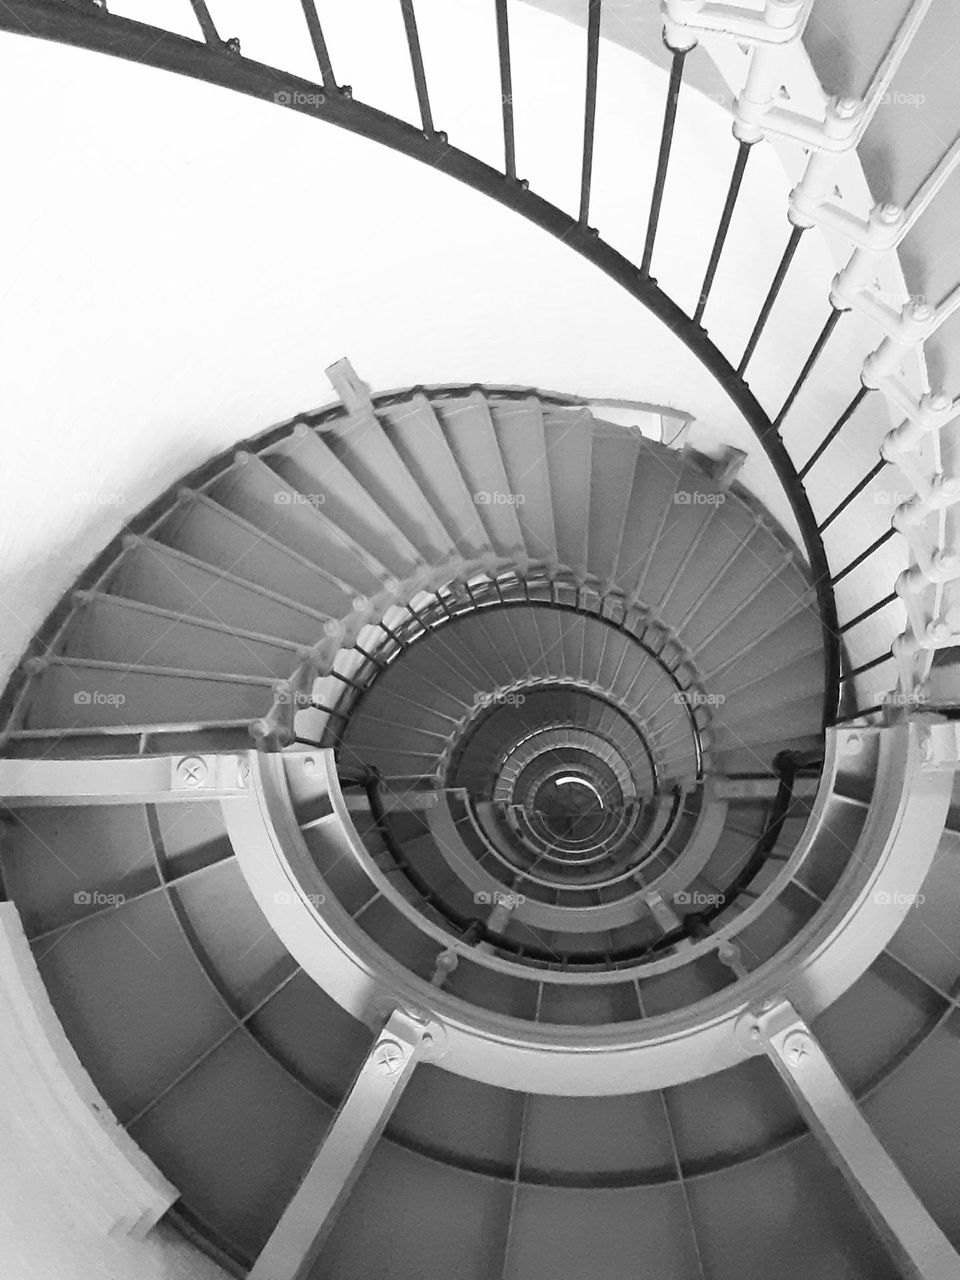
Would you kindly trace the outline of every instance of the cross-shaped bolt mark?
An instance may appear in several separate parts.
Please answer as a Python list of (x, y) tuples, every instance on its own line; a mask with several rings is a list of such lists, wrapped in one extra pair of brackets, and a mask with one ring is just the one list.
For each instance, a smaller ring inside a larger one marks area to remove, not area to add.
[(783, 1056), (793, 1067), (799, 1067), (808, 1059), (811, 1047), (808, 1037), (802, 1033), (794, 1033), (785, 1040), (783, 1047)]
[(207, 771), (207, 766), (203, 759), (196, 757), (185, 757), (177, 764), (177, 775), (182, 785), (188, 787), (197, 788), (204, 784)]
[(395, 1076), (401, 1069), (405, 1060), (405, 1054), (401, 1045), (396, 1040), (384, 1039), (379, 1042), (375, 1048), (373, 1056), (373, 1060), (381, 1074)]

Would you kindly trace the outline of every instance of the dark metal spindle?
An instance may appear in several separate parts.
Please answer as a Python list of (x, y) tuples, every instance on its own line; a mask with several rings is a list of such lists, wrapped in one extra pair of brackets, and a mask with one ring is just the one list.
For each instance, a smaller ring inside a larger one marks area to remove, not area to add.
[(705, 311), (727, 235), (740, 189), (748, 157), (753, 144), (741, 140), (728, 192), (721, 217), (718, 230), (693, 319), (695, 323), (699, 324)]
[(425, 135), (433, 135), (435, 131), (431, 112), (415, 12), (412, 0), (400, 0), (401, 8), (421, 116), (422, 128)]
[(774, 431), (778, 430), (806, 381), (843, 313), (836, 309), (832, 309), (831, 314), (827, 321), (785, 402), (773, 422), (771, 427)]
[(214, 47), (219, 47), (222, 43), (208, 8), (204, 0), (190, 0), (191, 5), (198, 22), (205, 42)]
[(892, 661), (892, 654), (888, 651), (852, 670), (847, 672), (841, 676), (841, 683), (845, 682), (878, 666), (888, 661)]
[(588, 0), (587, 56), (582, 169), (579, 221), (582, 226), (587, 226), (588, 220), (592, 174), (597, 92), (597, 80), (602, 0)]
[(643, 255), (641, 263), (641, 275), (649, 277), (655, 240), (658, 227), (675, 124), (678, 101), (684, 63), (688, 50), (673, 50), (670, 75), (657, 166)]
[(890, 594), (877, 602), (840, 627), (840, 634), (845, 633), (869, 617), (878, 612), (883, 608), (897, 600), (897, 596), (896, 592), (891, 592)]
[(871, 389), (862, 385), (856, 395), (807, 462), (797, 473), (801, 481), (807, 474), (842, 428), (846, 424), (869, 393)]
[(801, 238), (806, 228), (794, 226), (775, 276), (737, 370), (738, 375), (742, 376), (751, 359), (771, 313), (797, 249)]
[(822, 534), (829, 526), (884, 468), (888, 464), (882, 458), (853, 489), (818, 527), (818, 532)]
[(496, 0), (496, 11), (502, 106), (505, 165), (505, 175), (512, 180), (516, 178), (515, 144), (512, 85), (512, 73), (510, 53), (507, 0)]
[(338, 92), (338, 87), (333, 71), (330, 57), (317, 12), (314, 0), (301, 0), (303, 11), (310, 36), (321, 73), (322, 83), (325, 89), (331, 92)]
[(832, 578), (831, 583), (834, 586), (855, 569), (890, 539), (897, 531), (891, 527), (871, 544), (866, 550), (861, 553), (842, 570)]

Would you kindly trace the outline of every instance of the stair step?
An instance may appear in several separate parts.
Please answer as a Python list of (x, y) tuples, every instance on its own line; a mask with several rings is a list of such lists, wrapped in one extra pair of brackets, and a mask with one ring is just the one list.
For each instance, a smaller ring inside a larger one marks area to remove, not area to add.
[(523, 495), (523, 502), (517, 506), (517, 516), (527, 554), (534, 561), (554, 562), (558, 555), (556, 538), (554, 508), (547, 454), (543, 409), (539, 400), (532, 396), (520, 401), (510, 401), (490, 406), (490, 412), (506, 475), (509, 492)]
[(647, 440), (643, 440), (639, 451), (614, 577), (615, 585), (627, 596), (643, 578), (646, 567), (654, 552), (656, 541), (663, 526), (673, 509), (673, 499), (681, 479), (682, 467), (674, 454), (667, 458)]
[(333, 421), (323, 433), (323, 440), (394, 524), (399, 528), (425, 561), (431, 564), (440, 563), (456, 553), (455, 545), (440, 519), (412, 476), (373, 411), (359, 411)]
[(305, 424), (300, 424), (291, 435), (264, 452), (265, 459), (294, 488), (305, 494), (315, 495), (325, 514), (396, 577), (402, 578), (411, 574), (424, 562), (415, 546), (394, 523), (334, 453), (320, 434)]
[(256, 718), (265, 714), (272, 704), (273, 678), (234, 675), (80, 659), (55, 658), (35, 681), (24, 719), (24, 728), (79, 728), (124, 725), (195, 724), (201, 728), (205, 722)]
[(590, 519), (593, 416), (586, 407), (552, 410), (545, 414), (544, 427), (551, 491), (553, 497), (558, 556), (563, 564), (568, 565), (577, 575), (586, 575)]
[(298, 645), (312, 645), (321, 638), (326, 616), (244, 579), (242, 574), (230, 574), (154, 540), (145, 539), (127, 548), (110, 583), (111, 593), (189, 617), (221, 624), (232, 629), (250, 628), (262, 634), (273, 634)]
[(203, 495), (196, 494), (186, 498), (175, 510), (157, 533), (159, 539), (184, 553), (229, 573), (240, 574), (257, 585), (277, 592), (331, 618), (345, 617), (352, 609), (352, 596), (316, 565), (269, 534)]
[(283, 640), (229, 628), (220, 623), (187, 619), (176, 613), (113, 595), (95, 594), (77, 612), (64, 641), (63, 656), (92, 658), (122, 664), (150, 665), (202, 671), (220, 670), (233, 674), (285, 679), (298, 665), (297, 646)]
[(465, 481), (433, 406), (424, 395), (420, 394), (409, 400), (380, 410), (380, 419), (388, 436), (424, 495), (443, 523), (447, 532), (461, 554), (468, 558), (478, 558), (491, 550), (477, 504)]
[(607, 429), (603, 424), (597, 424), (594, 431), (591, 456), (590, 519), (588, 538), (588, 572), (603, 585), (614, 576), (642, 442), (639, 432)]
[(466, 487), (476, 508), (489, 542), (499, 556), (514, 558), (523, 546), (523, 537), (517, 513), (520, 495), (511, 490), (487, 401), (481, 393), (475, 392), (465, 397), (446, 399), (435, 406), (447, 440), (456, 459)]
[(325, 515), (319, 494), (304, 493), (292, 488), (285, 479), (254, 454), (239, 454), (234, 466), (216, 481), (209, 491), (210, 497), (279, 541), (320, 568), (349, 594), (376, 594), (389, 573), (366, 552), (355, 544), (347, 533)]

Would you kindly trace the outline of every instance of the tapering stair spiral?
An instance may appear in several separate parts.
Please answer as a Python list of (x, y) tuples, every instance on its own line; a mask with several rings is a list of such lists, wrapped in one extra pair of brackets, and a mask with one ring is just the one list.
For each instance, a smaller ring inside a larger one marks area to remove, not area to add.
[(735, 1028), (748, 1006), (775, 989), (798, 1001), (876, 1128), (945, 1227), (960, 1220), (917, 1152), (916, 1129), (960, 1179), (960, 1161), (924, 1105), (924, 1083), (956, 1069), (960, 904), (947, 826), (938, 858), (914, 867), (915, 897), (894, 919), (879, 904), (848, 922), (908, 833), (946, 816), (942, 781), (914, 810), (901, 793), (925, 758), (915, 727), (827, 727), (823, 624), (805, 559), (759, 501), (708, 459), (599, 419), (584, 405), (531, 389), (416, 388), (302, 416), (209, 463), (131, 523), (54, 613), (6, 694), (4, 756), (24, 782), (6, 790), (2, 869), (58, 1017), (112, 1114), (180, 1192), (173, 1219), (236, 1275), (255, 1267), (391, 1006), (428, 1014), (438, 1029), (309, 1270), (309, 1277), (494, 1280), (828, 1276), (883, 1280), (898, 1274), (767, 1061), (744, 1048)]

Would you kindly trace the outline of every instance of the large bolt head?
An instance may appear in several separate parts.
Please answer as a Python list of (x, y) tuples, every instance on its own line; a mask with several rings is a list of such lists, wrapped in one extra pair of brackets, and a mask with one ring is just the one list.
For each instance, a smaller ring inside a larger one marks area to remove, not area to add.
[(792, 1032), (784, 1041), (781, 1052), (783, 1059), (795, 1068), (805, 1064), (810, 1055), (812, 1048), (812, 1044), (809, 1037), (804, 1032)]
[(861, 103), (859, 99), (850, 96), (846, 96), (837, 99), (834, 105), (834, 111), (837, 116), (842, 119), (847, 120), (851, 119), (859, 113), (861, 107)]
[(373, 1055), (373, 1061), (380, 1074), (391, 1076), (398, 1074), (403, 1067), (406, 1055), (402, 1046), (398, 1041), (391, 1039), (383, 1039), (376, 1045)]
[(197, 756), (189, 756), (180, 760), (176, 766), (177, 778), (184, 787), (198, 788), (204, 785), (207, 773), (207, 766), (205, 761)]

